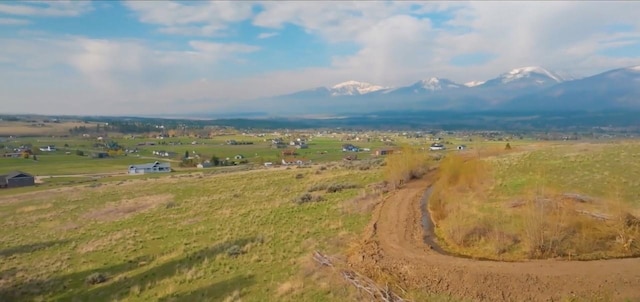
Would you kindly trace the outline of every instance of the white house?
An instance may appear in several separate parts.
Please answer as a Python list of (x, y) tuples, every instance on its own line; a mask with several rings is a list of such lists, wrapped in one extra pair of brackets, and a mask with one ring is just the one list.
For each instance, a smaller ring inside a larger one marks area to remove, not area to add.
[(443, 144), (435, 143), (431, 144), (431, 145), (429, 149), (432, 151), (444, 150), (445, 148)]
[(166, 173), (171, 172), (170, 163), (155, 161), (154, 163), (146, 164), (134, 165), (130, 165), (128, 172), (130, 174), (134, 174), (157, 173)]
[(287, 159), (282, 159), (282, 164), (285, 165), (298, 165), (298, 166), (310, 164), (311, 162), (310, 160), (299, 158), (285, 158)]
[(40, 147), (39, 150), (45, 152), (52, 152), (56, 151), (56, 150), (55, 146), (51, 145), (44, 147)]

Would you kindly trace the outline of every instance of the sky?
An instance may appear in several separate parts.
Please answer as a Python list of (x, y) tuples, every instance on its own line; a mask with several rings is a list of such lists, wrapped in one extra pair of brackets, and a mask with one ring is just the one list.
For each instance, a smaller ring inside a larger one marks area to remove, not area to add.
[(491, 79), (514, 68), (535, 65), (566, 75), (582, 77), (617, 68), (640, 65), (640, 1), (566, 1), (515, 2), (463, 1), (424, 2), (416, 1), (280, 1), (264, 2), (242, 1), (86, 1), (0, 1), (0, 113), (72, 114), (95, 115), (143, 115), (200, 112), (222, 112), (241, 106), (243, 102), (353, 80), (391, 87), (409, 85), (419, 80), (436, 76), (461, 83)]

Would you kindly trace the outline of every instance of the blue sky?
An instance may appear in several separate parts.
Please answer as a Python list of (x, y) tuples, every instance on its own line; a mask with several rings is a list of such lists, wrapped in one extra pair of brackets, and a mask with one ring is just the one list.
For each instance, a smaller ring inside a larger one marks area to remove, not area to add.
[(355, 80), (386, 86), (408, 85), (418, 80), (435, 76), (462, 83), (489, 79), (517, 67), (538, 65), (557, 72), (585, 76), (615, 68), (640, 65), (640, 3), (634, 1), (608, 2), (481, 2), (360, 1), (356, 2), (304, 1), (265, 2), (149, 1), (0, 1), (0, 113), (87, 114), (142, 114), (203, 111), (221, 111), (241, 106), (243, 101)]

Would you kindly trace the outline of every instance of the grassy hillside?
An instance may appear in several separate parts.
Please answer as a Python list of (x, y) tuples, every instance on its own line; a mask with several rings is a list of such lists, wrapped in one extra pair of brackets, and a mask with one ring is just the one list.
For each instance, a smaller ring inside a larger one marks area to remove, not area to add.
[(516, 149), (487, 157), (479, 157), (474, 154), (449, 156), (443, 160), (429, 208), (438, 226), (436, 230), (444, 245), (453, 252), (473, 257), (509, 260), (554, 257), (588, 259), (635, 256), (640, 255), (640, 201), (639, 164), (640, 144), (633, 142), (620, 142), (604, 144), (564, 144), (541, 146), (534, 150)]
[[(0, 197), (0, 227), (4, 230), (0, 248), (0, 301), (53, 300), (104, 301), (120, 300), (135, 301), (187, 301), (216, 300), (271, 301), (330, 301), (341, 300), (349, 294), (347, 288), (330, 286), (327, 280), (309, 280), (311, 267), (307, 262), (308, 256), (315, 248), (332, 253), (344, 249), (348, 238), (360, 232), (369, 218), (367, 214), (354, 210), (349, 201), (364, 191), (366, 185), (379, 181), (381, 177), (376, 170), (351, 170), (332, 167), (321, 170), (317, 168), (242, 172), (229, 175), (195, 176), (189, 174), (158, 178), (127, 180), (98, 185), (65, 188)], [(350, 184), (334, 193), (326, 190), (313, 191), (314, 196), (322, 196), (321, 201), (299, 204), (294, 201), (313, 186), (333, 183)]]

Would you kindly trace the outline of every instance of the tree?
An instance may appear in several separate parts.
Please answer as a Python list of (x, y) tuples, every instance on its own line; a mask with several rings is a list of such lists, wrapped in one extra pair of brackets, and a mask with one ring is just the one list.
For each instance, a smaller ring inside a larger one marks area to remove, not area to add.
[(211, 158), (211, 162), (213, 166), (217, 166), (220, 165), (220, 160), (217, 156), (213, 155)]
[(37, 157), (34, 153), (33, 158), (34, 159), (32, 160), (37, 161)]
[(510, 143), (507, 143), (505, 147), (505, 150), (511, 150), (512, 146), (511, 148)]
[(185, 152), (184, 158), (187, 159), (189, 158), (189, 151), (188, 150), (186, 151)]

